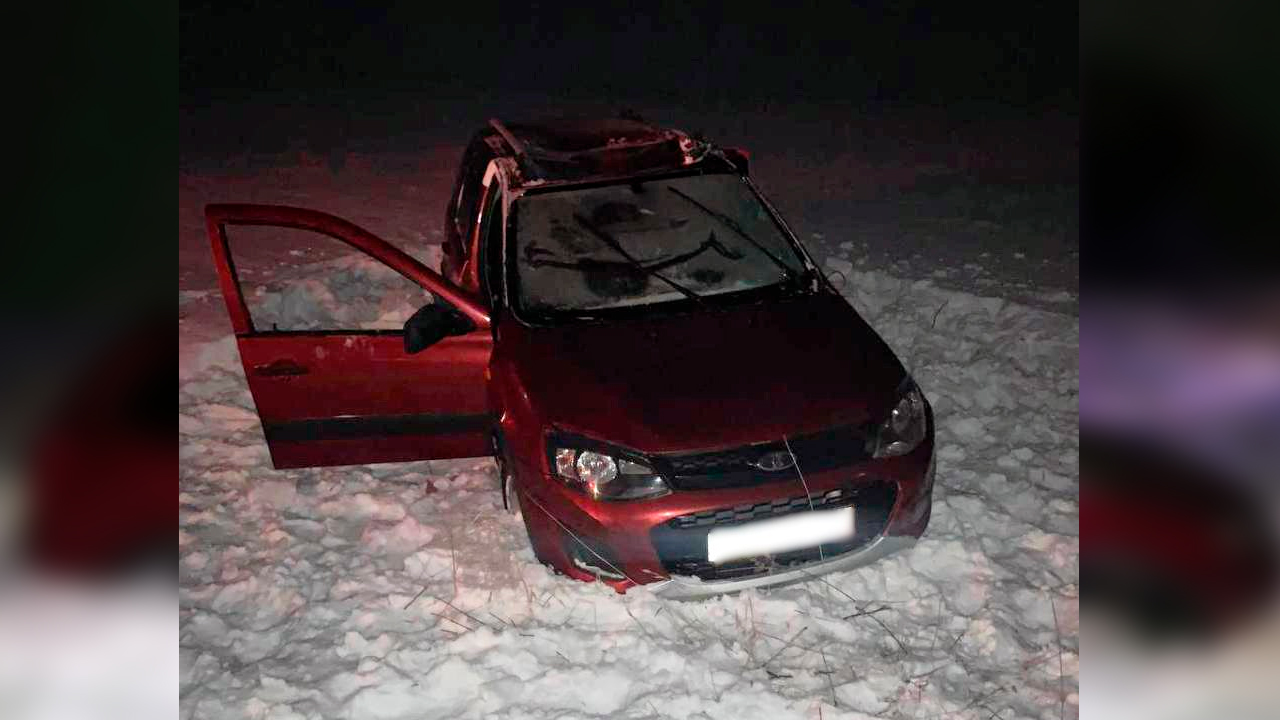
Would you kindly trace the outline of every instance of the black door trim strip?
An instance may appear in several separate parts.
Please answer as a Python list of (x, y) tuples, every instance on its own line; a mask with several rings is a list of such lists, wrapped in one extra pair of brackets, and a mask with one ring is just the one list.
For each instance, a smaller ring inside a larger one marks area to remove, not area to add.
[(270, 423), (264, 423), (264, 433), (268, 442), (298, 442), (390, 436), (417, 435), (445, 435), (487, 431), (492, 426), (492, 416), (487, 414), (416, 414), (406, 415), (341, 417)]

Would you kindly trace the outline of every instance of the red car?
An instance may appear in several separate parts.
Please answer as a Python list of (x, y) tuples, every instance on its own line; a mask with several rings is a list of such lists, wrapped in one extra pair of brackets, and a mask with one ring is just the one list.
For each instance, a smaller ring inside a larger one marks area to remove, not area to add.
[[(305, 209), (252, 205), (209, 205), (208, 231), (243, 363), (276, 468), (494, 455), (505, 506), (521, 511), (539, 560), (576, 579), (605, 581), (619, 590), (650, 582), (665, 597), (694, 597), (792, 581), (867, 563), (913, 543), (929, 522), (934, 463), (932, 408), (887, 345), (831, 286), (779, 215), (748, 178), (746, 154), (631, 118), (518, 124), (493, 121), (469, 142), (447, 212), (442, 276), (348, 221)], [(298, 227), (339, 238), (414, 281), (434, 297), (396, 331), (279, 331), (254, 327), (230, 255), (225, 229), (243, 224)]]
[(1088, 590), (1086, 607), (1107, 607), (1149, 639), (1202, 635), (1239, 626), (1269, 608), (1280, 578), (1280, 558), (1265, 491), (1242, 484), (1227, 471), (1187, 452), (1182, 446), (1091, 430), (1082, 434), (1080, 517), (1081, 554), (1080, 571)]
[(24, 496), (22, 538), (27, 562), (37, 570), (81, 577), (104, 578), (139, 572), (175, 571), (177, 550), (173, 538), (175, 460), (172, 433), (172, 320), (154, 310), (130, 321), (99, 319), (95, 333), (78, 337), (81, 361), (64, 373), (52, 367), (49, 374), (64, 388), (42, 414), (25, 457), (31, 481)]

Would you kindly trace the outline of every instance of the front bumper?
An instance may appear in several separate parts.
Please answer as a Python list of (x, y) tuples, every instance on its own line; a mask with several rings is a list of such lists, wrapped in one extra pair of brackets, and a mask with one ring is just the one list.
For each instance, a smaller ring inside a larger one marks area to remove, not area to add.
[[(679, 491), (651, 500), (615, 503), (594, 501), (541, 473), (522, 490), (522, 507), (538, 557), (564, 574), (586, 581), (602, 580), (621, 592), (636, 584), (645, 584), (662, 597), (693, 598), (802, 581), (819, 574), (859, 567), (912, 545), (929, 523), (933, 477), (933, 443), (931, 437), (915, 451), (902, 457), (880, 459), (805, 475), (809, 496), (816, 501), (838, 489), (857, 502), (876, 496), (875, 488), (891, 486), (890, 501), (878, 507), (879, 516), (868, 520), (865, 534), (859, 519), (860, 536), (833, 555), (830, 546), (797, 562), (778, 555), (778, 563), (764, 562), (758, 570), (716, 567), (709, 572), (706, 563), (690, 562), (688, 549), (698, 543), (668, 543), (673, 534), (693, 532), (684, 523), (691, 515), (720, 517), (731, 509), (760, 508), (787, 498), (804, 497), (804, 489), (794, 481), (766, 483), (750, 487), (696, 491)], [(591, 572), (592, 567), (611, 570), (606, 573)]]
[(917, 538), (910, 536), (881, 536), (860, 548), (828, 560), (811, 563), (799, 568), (739, 579), (716, 581), (702, 581), (696, 578), (673, 576), (668, 579), (647, 585), (648, 590), (659, 596), (670, 599), (694, 599), (755, 588), (778, 586), (811, 579), (822, 574), (853, 569), (869, 564), (894, 553), (914, 546)]

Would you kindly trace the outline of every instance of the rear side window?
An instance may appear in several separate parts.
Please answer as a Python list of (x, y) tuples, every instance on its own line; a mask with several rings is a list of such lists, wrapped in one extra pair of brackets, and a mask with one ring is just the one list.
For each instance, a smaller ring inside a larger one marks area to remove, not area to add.
[(503, 221), (500, 189), (495, 179), (488, 197), (479, 249), (480, 286), (483, 293), (495, 306), (500, 304), (500, 298), (496, 297), (500, 292), (500, 270), (493, 263), (501, 260), (501, 250)]
[(478, 205), (483, 189), (480, 184), (484, 173), (490, 159), (490, 154), (484, 141), (478, 136), (472, 142), (464, 156), (455, 208), (454, 221), (465, 246), (466, 240), (474, 226), (477, 215)]

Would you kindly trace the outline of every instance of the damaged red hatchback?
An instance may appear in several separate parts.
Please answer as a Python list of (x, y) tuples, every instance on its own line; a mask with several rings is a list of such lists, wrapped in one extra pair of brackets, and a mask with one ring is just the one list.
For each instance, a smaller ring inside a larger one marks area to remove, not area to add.
[[(504, 506), (521, 512), (538, 559), (565, 574), (583, 580), (601, 579), (619, 590), (643, 583), (665, 597), (695, 597), (799, 580), (869, 562), (913, 543), (929, 522), (934, 465), (933, 419), (929, 403), (885, 343), (832, 287), (780, 217), (747, 176), (747, 155), (631, 118), (522, 124), (493, 121), (469, 142), (448, 209), (441, 275), (354, 224), (323, 213), (279, 206), (212, 205), (207, 208), (208, 231), (237, 342), (274, 464), (281, 468), (495, 455)], [(230, 256), (225, 228), (231, 225), (274, 225), (312, 230), (341, 240), (401, 273), (435, 297), (397, 330), (285, 331), (254, 328)]]

